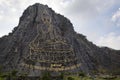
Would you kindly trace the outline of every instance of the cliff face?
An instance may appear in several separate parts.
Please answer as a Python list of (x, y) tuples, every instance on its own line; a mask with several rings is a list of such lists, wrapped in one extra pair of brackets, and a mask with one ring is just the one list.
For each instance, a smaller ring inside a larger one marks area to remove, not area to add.
[(51, 9), (48, 6), (40, 4), (38, 4), (38, 3), (28, 7), (24, 12), (17, 27), (15, 27), (12, 33), (11, 33), (7, 36), (2, 37), (0, 40), (0, 64), (4, 66), (4, 70), (7, 71), (11, 70), (16, 69), (20, 72), (25, 72), (29, 74), (30, 75), (35, 76), (39, 75), (43, 72), (45, 71), (58, 72), (65, 71), (74, 72), (78, 72), (82, 71), (86, 73), (92, 73), (96, 71), (99, 72), (113, 72), (120, 71), (120, 51), (116, 51), (112, 49), (106, 48), (108, 47), (102, 48), (100, 48), (90, 42), (81, 34), (79, 34), (74, 31), (72, 23), (66, 18), (63, 16), (59, 14), (57, 14)]

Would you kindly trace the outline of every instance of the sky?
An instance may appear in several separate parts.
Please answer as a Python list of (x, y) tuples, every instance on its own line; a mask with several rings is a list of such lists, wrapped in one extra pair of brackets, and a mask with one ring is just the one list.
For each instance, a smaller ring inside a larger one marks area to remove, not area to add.
[(0, 0), (0, 37), (6, 35), (13, 30), (14, 27), (18, 26), (20, 16), (22, 16), (23, 11), (30, 5), (32, 5), (36, 3), (46, 4), (50, 7), (57, 13), (59, 13), (63, 15), (69, 19), (73, 23), (74, 29), (77, 33), (80, 33), (86, 36), (89, 41), (91, 41), (98, 46), (106, 46), (115, 49), (120, 50), (120, 0)]

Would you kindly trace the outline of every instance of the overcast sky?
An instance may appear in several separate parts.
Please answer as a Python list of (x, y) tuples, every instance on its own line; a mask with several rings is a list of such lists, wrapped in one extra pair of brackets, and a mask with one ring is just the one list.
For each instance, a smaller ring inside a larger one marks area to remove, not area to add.
[(65, 16), (70, 19), (74, 26), (75, 31), (77, 31), (77, 32), (85, 35), (89, 41), (91, 41), (95, 44), (99, 45), (100, 46), (107, 46), (116, 49), (120, 49), (120, 0), (0, 0), (0, 36), (6, 35), (10, 32), (11, 32), (14, 27), (18, 25), (19, 19), (23, 12), (29, 5), (33, 5), (35, 3), (39, 3), (46, 4), (58, 13), (59, 13)]

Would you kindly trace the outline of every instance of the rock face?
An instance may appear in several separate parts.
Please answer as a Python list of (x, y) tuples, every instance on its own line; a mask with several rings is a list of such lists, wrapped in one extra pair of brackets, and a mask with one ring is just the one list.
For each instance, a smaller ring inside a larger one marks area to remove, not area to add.
[(45, 71), (56, 72), (62, 72), (66, 71), (71, 72), (78, 72), (82, 71), (88, 74), (95, 74), (92, 72), (100, 72), (119, 73), (120, 71), (120, 52), (119, 50), (117, 51), (106, 47), (102, 48), (100, 48), (90, 42), (86, 39), (86, 37), (81, 34), (79, 34), (74, 31), (72, 23), (66, 18), (63, 16), (59, 14), (57, 14), (51, 9), (46, 5), (43, 5), (37, 3), (33, 5), (28, 7), (24, 12), (17, 27), (14, 28), (13, 32), (8, 35), (1, 38), (0, 39), (0, 64), (4, 66), (3, 70), (7, 71), (11, 70), (16, 69), (20, 72), (24, 72), (31, 76), (37, 76), (41, 75), (41, 73)]

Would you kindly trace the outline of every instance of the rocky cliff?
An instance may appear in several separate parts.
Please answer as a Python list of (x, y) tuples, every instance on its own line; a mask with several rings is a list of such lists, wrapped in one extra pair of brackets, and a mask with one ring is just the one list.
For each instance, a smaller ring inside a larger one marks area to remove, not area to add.
[(72, 24), (68, 19), (63, 16), (59, 14), (57, 14), (50, 8), (46, 5), (43, 5), (37, 3), (33, 5), (28, 7), (24, 12), (20, 19), (18, 26), (14, 28), (13, 32), (8, 35), (1, 38), (0, 39), (0, 65), (4, 66), (3, 70), (5, 71), (9, 71), (15, 69), (16, 69), (20, 72), (24, 72), (32, 76), (39, 76), (42, 72), (46, 71), (55, 72), (78, 72), (82, 71), (88, 74), (92, 74), (96, 72), (113, 73), (117, 73), (117, 75), (120, 71), (120, 53), (119, 49), (118, 51), (105, 47), (102, 48), (98, 47), (91, 42), (88, 41), (84, 35), (75, 32)]

